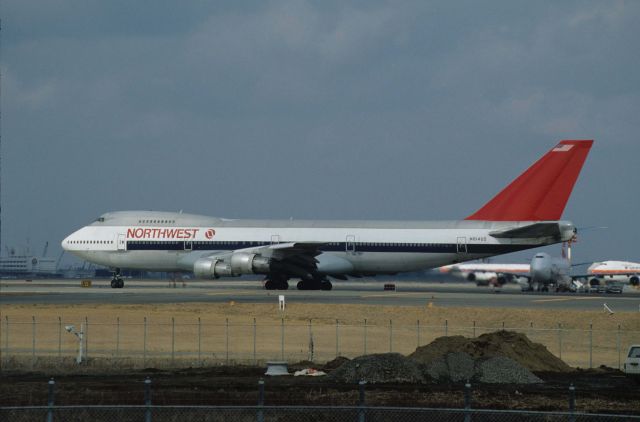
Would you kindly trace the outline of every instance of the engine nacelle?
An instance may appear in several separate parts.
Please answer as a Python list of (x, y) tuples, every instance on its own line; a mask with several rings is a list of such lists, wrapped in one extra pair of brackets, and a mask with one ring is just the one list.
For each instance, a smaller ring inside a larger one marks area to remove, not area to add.
[(262, 256), (257, 254), (240, 252), (219, 257), (211, 257), (198, 259), (194, 264), (193, 273), (198, 278), (217, 278), (225, 276), (239, 276), (245, 274), (267, 274), (270, 272), (271, 260)]

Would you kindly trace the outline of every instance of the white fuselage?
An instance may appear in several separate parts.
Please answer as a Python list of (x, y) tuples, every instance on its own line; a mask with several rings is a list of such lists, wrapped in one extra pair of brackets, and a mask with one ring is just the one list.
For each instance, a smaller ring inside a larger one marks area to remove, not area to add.
[[(567, 222), (560, 222), (562, 229), (561, 238), (544, 237), (523, 239), (497, 238), (490, 235), (492, 231), (524, 226), (532, 222), (445, 221), (441, 222), (251, 220), (230, 220), (189, 214), (145, 211), (124, 211), (105, 214), (93, 223), (78, 230), (63, 240), (62, 245), (64, 249), (87, 261), (114, 268), (140, 269), (154, 271), (192, 271), (194, 262), (200, 258), (238, 251), (257, 250), (269, 245), (293, 242), (319, 242), (318, 269), (327, 274), (380, 274), (419, 270), (526, 249), (567, 240), (573, 235), (573, 226)], [(339, 262), (332, 261), (331, 256), (340, 258)]]
[(553, 257), (546, 253), (541, 252), (536, 254), (532, 259), (530, 266), (531, 270), (530, 274), (531, 278), (531, 283), (543, 285), (554, 284), (558, 285), (563, 284), (567, 284), (571, 282), (571, 278), (570, 274), (571, 270), (571, 263), (565, 258)]
[(602, 278), (606, 281), (615, 281), (630, 282), (633, 284), (637, 284), (640, 273), (640, 263), (624, 261), (603, 261), (593, 263), (588, 269), (588, 273), (598, 278)]

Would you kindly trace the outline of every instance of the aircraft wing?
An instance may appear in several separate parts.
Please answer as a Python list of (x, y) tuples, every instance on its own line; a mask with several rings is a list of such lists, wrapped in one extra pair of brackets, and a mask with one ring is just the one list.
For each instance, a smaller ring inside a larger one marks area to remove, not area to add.
[(265, 256), (276, 259), (282, 259), (291, 256), (301, 255), (315, 257), (322, 252), (318, 249), (322, 246), (326, 244), (326, 242), (316, 242), (311, 241), (307, 242), (295, 242), (279, 243), (268, 245), (237, 250), (233, 252), (242, 252), (259, 253)]
[(199, 259), (203, 259), (207, 258), (214, 259), (218, 258), (225, 259), (233, 253), (244, 252), (242, 253), (258, 254), (264, 257), (269, 258), (278, 263), (284, 272), (291, 273), (300, 276), (306, 276), (314, 273), (317, 269), (318, 260), (315, 257), (321, 254), (320, 247), (326, 244), (326, 242), (311, 242), (292, 242), (282, 243), (239, 249), (232, 251), (215, 251), (205, 254), (187, 254), (181, 259), (180, 264), (185, 270), (192, 270), (195, 262)]
[(484, 270), (475, 270), (471, 272), (478, 273), (494, 273), (499, 277), (504, 276), (508, 277), (512, 279), (522, 278), (526, 278), (529, 282), (531, 279), (531, 277), (529, 273), (525, 273), (511, 272), (506, 271)]
[(319, 242), (309, 241), (307, 242), (287, 242), (236, 250), (235, 252), (246, 252), (259, 254), (272, 260), (274, 268), (286, 273), (301, 277), (311, 278), (318, 271), (318, 260), (315, 258), (323, 252), (319, 250), (327, 242)]

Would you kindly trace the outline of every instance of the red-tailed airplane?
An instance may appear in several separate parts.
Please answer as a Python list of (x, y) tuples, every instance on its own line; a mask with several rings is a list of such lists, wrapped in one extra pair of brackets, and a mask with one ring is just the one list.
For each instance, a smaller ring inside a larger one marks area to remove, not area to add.
[(88, 261), (116, 269), (111, 287), (124, 287), (119, 273), (122, 268), (173, 272), (190, 271), (200, 278), (213, 278), (251, 274), (264, 274), (266, 289), (287, 289), (289, 279), (298, 279), (297, 289), (332, 289), (329, 277), (341, 279), (366, 275), (389, 274), (427, 269), (567, 241), (575, 236), (575, 227), (571, 222), (559, 220), (593, 142), (589, 140), (566, 140), (560, 142), (485, 205), (465, 219), (457, 221), (365, 221), (234, 220), (170, 212), (134, 211), (109, 212), (65, 238), (61, 243), (64, 249)]

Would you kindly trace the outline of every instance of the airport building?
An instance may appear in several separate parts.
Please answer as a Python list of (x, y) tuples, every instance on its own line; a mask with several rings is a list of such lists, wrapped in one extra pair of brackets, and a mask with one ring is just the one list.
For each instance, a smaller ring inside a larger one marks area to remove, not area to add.
[(3, 276), (26, 276), (30, 275), (35, 276), (42, 276), (56, 274), (57, 272), (57, 259), (50, 257), (41, 257), (29, 255), (11, 255), (7, 257), (0, 257), (0, 274)]

